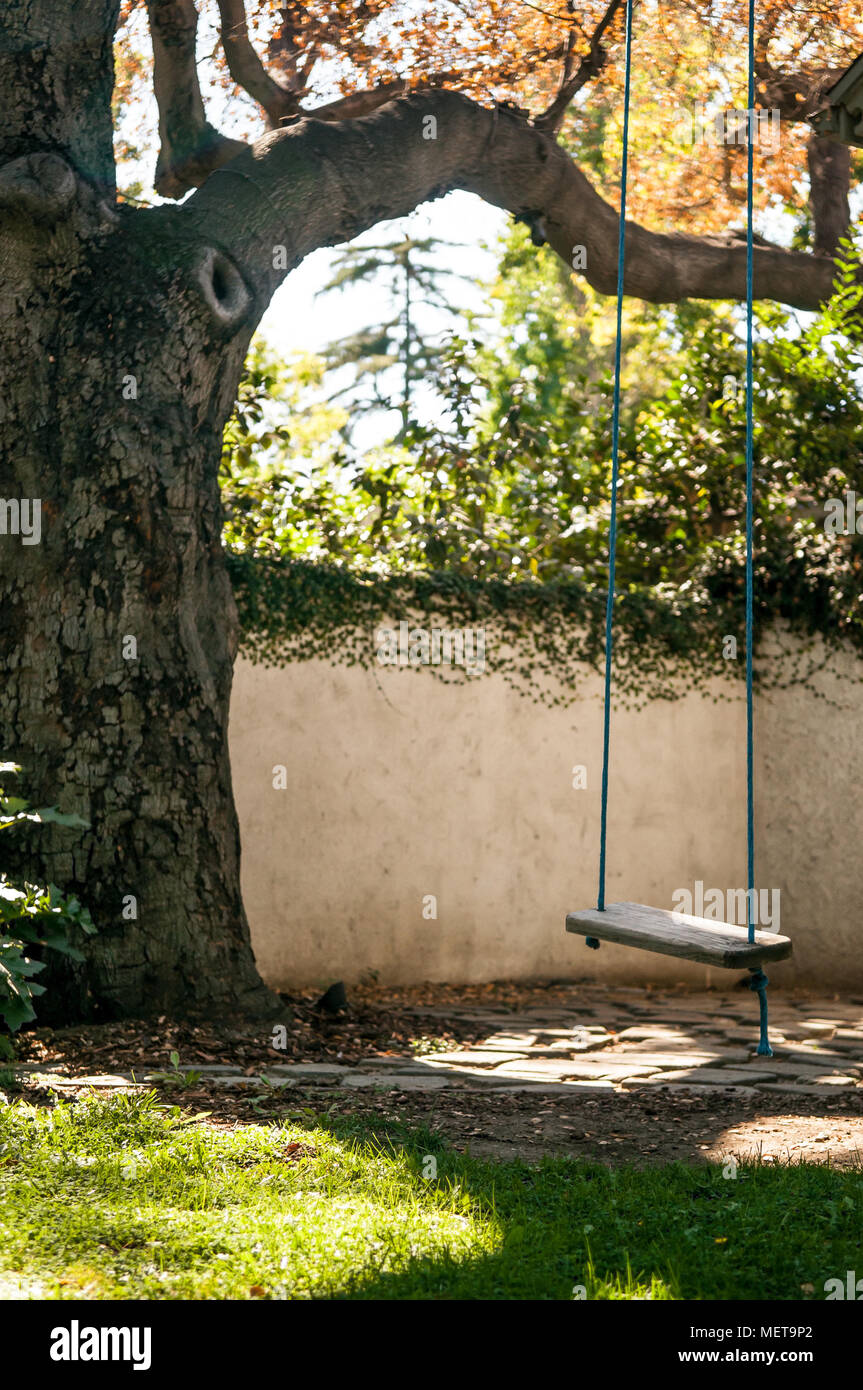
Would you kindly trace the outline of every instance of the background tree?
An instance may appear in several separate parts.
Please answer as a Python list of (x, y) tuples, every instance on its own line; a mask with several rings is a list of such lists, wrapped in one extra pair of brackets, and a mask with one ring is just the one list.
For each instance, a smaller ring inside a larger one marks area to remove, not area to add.
[[(0, 12), (0, 235), (2, 239), (2, 496), (42, 500), (41, 544), (0, 537), (0, 606), (4, 659), (0, 712), (10, 758), (23, 765), (34, 801), (55, 800), (91, 825), (78, 839), (56, 825), (38, 837), (19, 832), (9, 867), (85, 900), (99, 929), (86, 969), (71, 980), (65, 1010), (111, 1012), (275, 1007), (255, 970), (239, 888), (239, 845), (225, 738), (237, 619), (222, 552), (218, 478), (223, 438), (252, 334), (279, 283), (314, 249), (344, 241), (453, 188), (468, 190), (522, 217), (571, 267), (576, 246), (586, 280), (603, 294), (614, 289), (617, 241), (615, 127), (619, 110), (621, 0), (543, 7), (502, 0), (423, 8), (387, 0), (312, 0), (286, 4), (180, 0), (7, 0)], [(647, 191), (628, 228), (627, 292), (651, 302), (743, 297), (746, 257), (736, 220), (745, 152), (695, 145), (686, 184), (699, 206), (690, 218)], [(759, 44), (762, 100), (781, 95), (786, 140), (775, 157), (758, 152), (759, 204), (799, 198), (811, 137), (807, 123), (825, 85), (863, 46), (857, 6), (812, 0), (802, 18), (783, 0), (762, 5)], [(831, 295), (837, 234), (847, 226), (851, 160), (819, 136), (809, 182), (812, 244), (804, 251), (759, 240), (755, 260), (756, 295), (813, 311)], [(714, 33), (728, 76), (709, 76), (717, 98), (733, 101), (743, 89), (744, 4), (656, 3), (638, 7), (638, 42), (666, 79), (661, 96), (671, 114), (690, 101), (694, 84), (684, 48)], [(159, 112), (155, 190), (178, 203), (141, 207), (117, 196), (114, 128), (141, 150), (148, 132), (124, 131), (149, 74)], [(601, 85), (608, 115), (585, 171), (578, 164), (582, 95)], [(648, 144), (641, 165), (675, 157)], [(721, 169), (728, 202), (712, 196)]]
[[(407, 229), (402, 235), (378, 244), (365, 243), (344, 248), (335, 256), (332, 274), (320, 293), (344, 291), (362, 284), (378, 287), (390, 316), (326, 345), (322, 357), (328, 370), (350, 369), (354, 380), (331, 397), (349, 406), (349, 435), (353, 421), (370, 412), (398, 410), (402, 420), (396, 439), (404, 436), (411, 420), (417, 386), (431, 386), (441, 360), (444, 328), (432, 329), (427, 310), (437, 311), (438, 323), (451, 324), (459, 316), (450, 294), (459, 282), (468, 283), (467, 278), (441, 264), (440, 254), (445, 245), (435, 236), (413, 237)], [(400, 377), (400, 393), (394, 396), (391, 379), (396, 370)], [(454, 250), (458, 243), (446, 242), (446, 250)]]
[[(437, 374), (445, 406), (428, 425), (413, 425), (396, 449), (370, 449), (359, 462), (341, 452), (332, 433), (309, 468), (293, 447), (277, 448), (266, 468), (278, 480), (282, 505), (272, 509), (260, 484), (246, 524), (226, 536), (232, 550), (268, 558), (330, 560), (363, 573), (385, 564), (387, 572), (449, 570), (473, 576), (558, 579), (574, 573), (598, 590), (606, 584), (614, 307), (592, 291), (576, 291), (547, 247), (537, 252), (522, 228), (509, 235), (491, 296), (498, 306), (496, 328), (482, 340), (449, 339)], [(736, 305), (687, 304), (629, 316), (624, 388), (618, 569), (622, 591), (686, 590), (706, 603), (742, 601), (745, 498), (745, 336)], [(857, 618), (861, 540), (855, 534), (839, 545), (823, 526), (826, 498), (863, 488), (863, 339), (858, 318), (863, 289), (856, 281), (857, 255), (849, 245), (849, 259), (830, 304), (806, 322), (775, 305), (757, 310), (755, 427), (756, 529), (762, 616), (779, 611), (863, 639), (863, 621)], [(318, 416), (314, 398), (300, 390), (311, 419)], [(242, 457), (248, 456), (250, 435), (241, 429)]]

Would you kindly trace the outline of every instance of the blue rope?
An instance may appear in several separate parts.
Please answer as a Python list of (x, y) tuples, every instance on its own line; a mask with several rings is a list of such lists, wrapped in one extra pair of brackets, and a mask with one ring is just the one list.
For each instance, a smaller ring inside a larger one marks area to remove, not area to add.
[[(603, 912), (605, 907), (608, 785), (610, 738), (611, 687), (613, 644), (613, 616), (615, 593), (617, 521), (617, 500), (619, 472), (623, 305), (625, 262), (625, 243), (631, 86), (633, 0), (627, 0), (626, 17), (626, 54), (620, 215), (619, 224), (617, 289), (617, 331), (615, 352), (612, 445), (611, 509), (609, 536), (609, 575), (606, 614), (605, 645), (605, 681), (599, 877), (597, 909)], [(586, 941), (591, 948), (598, 949), (600, 942), (589, 936)]]
[(747, 224), (747, 336), (746, 429), (746, 658), (747, 718), (747, 863), (749, 892), (747, 896), (748, 936), (750, 943), (754, 943), (754, 758), (753, 655), (753, 490), (754, 429), (753, 285), (754, 273), (754, 180), (755, 92), (754, 57), (755, 49), (755, 0), (749, 0), (749, 52), (750, 60), (747, 158), (748, 162)]
[(769, 1057), (774, 1055), (769, 1043), (768, 1028), (768, 1008), (766, 991), (769, 979), (760, 967), (750, 969), (749, 988), (758, 994), (760, 1009), (760, 1039), (756, 1054)]
[[(753, 579), (754, 521), (754, 313), (754, 149), (756, 129), (755, 96), (755, 0), (749, 0), (749, 31), (748, 130), (747, 153), (747, 367), (746, 412), (747, 437), (746, 450), (746, 674), (747, 700), (747, 910), (749, 943), (755, 943), (755, 921), (754, 756), (753, 639), (754, 620)], [(773, 1056), (768, 1034), (767, 977), (759, 967), (751, 971), (750, 988), (759, 994), (760, 1014), (760, 1039), (756, 1055)]]
[[(754, 146), (756, 130), (755, 99), (755, 0), (749, 0), (748, 52), (747, 235), (746, 498), (746, 601), (747, 777), (747, 899), (748, 941), (755, 943), (754, 742), (753, 647), (754, 613), (753, 584), (754, 512)], [(617, 331), (615, 355), (612, 442), (611, 511), (609, 533), (609, 576), (606, 612), (604, 713), (599, 875), (597, 911), (605, 911), (611, 684), (613, 645), (613, 616), (615, 595), (622, 354), (622, 325), (625, 261), (625, 239), (631, 88), (633, 0), (626, 0), (626, 54), (617, 290)], [(773, 1056), (768, 1037), (767, 977), (759, 967), (751, 970), (750, 988), (760, 996), (760, 1038), (757, 1055)], [(591, 949), (599, 949), (600, 943), (596, 937), (584, 938)]]

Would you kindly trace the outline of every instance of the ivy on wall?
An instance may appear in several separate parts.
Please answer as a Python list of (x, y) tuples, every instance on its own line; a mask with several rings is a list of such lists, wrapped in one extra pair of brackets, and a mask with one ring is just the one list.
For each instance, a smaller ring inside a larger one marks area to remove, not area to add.
[[(254, 662), (275, 667), (319, 657), (335, 664), (378, 669), (380, 630), (408, 620), (412, 628), (484, 629), (488, 654), (484, 671), (501, 675), (518, 692), (546, 705), (567, 704), (578, 697), (583, 676), (603, 669), (606, 593), (577, 579), (511, 582), (494, 578), (478, 580), (447, 572), (388, 575), (357, 573), (332, 564), (228, 554), (227, 561), (241, 620), (241, 653)], [(744, 674), (742, 575), (736, 585), (712, 596), (632, 590), (618, 597), (615, 621), (615, 688), (622, 705), (638, 705), (653, 699), (674, 699), (691, 690), (705, 690), (717, 680), (725, 683), (728, 699), (737, 695), (734, 685)], [(756, 665), (756, 682), (763, 688), (800, 682), (817, 694), (812, 678), (822, 663), (821, 652), (846, 646), (850, 635), (863, 658), (863, 630), (835, 621), (831, 627), (795, 603), (780, 586), (766, 587), (757, 608), (756, 631), (773, 636), (771, 661)], [(476, 679), (457, 665), (427, 668), (444, 682)], [(728, 636), (738, 634), (736, 655), (728, 656)], [(713, 698), (722, 698), (722, 688), (713, 687)]]

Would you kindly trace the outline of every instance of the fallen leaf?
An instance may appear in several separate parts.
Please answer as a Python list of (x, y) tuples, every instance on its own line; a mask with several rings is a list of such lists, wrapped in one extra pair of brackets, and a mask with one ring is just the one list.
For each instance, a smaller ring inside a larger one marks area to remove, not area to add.
[(312, 1146), (297, 1141), (288, 1144), (282, 1152), (281, 1156), (291, 1162), (296, 1162), (304, 1158), (312, 1158), (317, 1156), (317, 1150)]

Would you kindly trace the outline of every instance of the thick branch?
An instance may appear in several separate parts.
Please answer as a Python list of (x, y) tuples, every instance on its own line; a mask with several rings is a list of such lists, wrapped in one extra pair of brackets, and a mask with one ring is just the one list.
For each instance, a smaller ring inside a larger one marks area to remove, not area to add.
[(111, 100), (113, 81), (113, 40), (120, 0), (2, 0), (0, 7), (0, 90), (4, 106), (0, 126), (0, 165), (43, 150), (62, 157), (100, 193), (114, 197), (115, 181)]
[(764, 57), (755, 62), (759, 95), (764, 105), (779, 110), (784, 121), (809, 121), (823, 105), (825, 94), (842, 75), (841, 71), (827, 68), (806, 72), (801, 71), (783, 72), (774, 68)]
[(154, 55), (154, 88), (159, 111), (160, 148), (154, 186), (163, 197), (181, 197), (189, 188), (199, 185), (212, 171), (237, 155), (245, 146), (220, 134), (206, 119), (197, 75), (196, 52), (197, 9), (194, 0), (146, 0)]
[[(148, 0), (155, 61), (154, 82), (160, 113), (161, 151), (157, 168), (156, 189), (163, 196), (178, 198), (199, 185), (213, 172), (246, 148), (243, 142), (228, 140), (206, 121), (195, 64), (195, 36), (198, 10), (193, 0)], [(250, 41), (244, 0), (218, 0), (222, 44), (232, 79), (261, 106), (273, 130), (304, 114), (325, 122), (356, 118), (370, 113), (416, 86), (408, 80), (393, 81), (337, 99), (309, 112), (300, 107), (303, 85), (316, 56), (313, 51), (288, 86), (272, 78)], [(458, 74), (442, 73), (421, 80), (421, 87), (435, 88), (456, 79)]]
[[(268, 135), (211, 178), (180, 210), (188, 225), (221, 245), (241, 266), (257, 297), (260, 314), (286, 273), (314, 249), (347, 240), (381, 220), (405, 215), (419, 204), (454, 189), (472, 191), (491, 203), (527, 218), (570, 266), (576, 248), (584, 247), (586, 279), (603, 294), (615, 291), (618, 212), (601, 198), (557, 141), (499, 108), (490, 112), (457, 92), (441, 91), (407, 95), (356, 121), (325, 123), (310, 118)], [(746, 291), (746, 249), (742, 239), (659, 234), (628, 222), (626, 293), (654, 302), (676, 302), (686, 298), (744, 299)], [(755, 254), (756, 296), (815, 311), (831, 294), (834, 268), (830, 258), (785, 250), (759, 241)]]
[[(834, 256), (840, 239), (848, 234), (850, 226), (851, 157), (849, 148), (816, 130), (809, 137), (807, 151), (810, 186), (810, 204), (816, 252)], [(829, 69), (821, 69), (813, 73), (779, 72), (762, 57), (757, 66), (761, 94), (765, 104), (778, 109), (784, 121), (818, 123), (815, 119), (824, 105), (825, 94), (842, 73)]]
[(440, 73), (413, 83), (408, 80), (399, 80), (381, 84), (374, 88), (360, 90), (311, 110), (303, 110), (301, 114), (316, 120), (333, 121), (353, 119), (370, 114), (400, 96), (405, 95), (410, 91), (438, 89), (448, 82), (459, 80), (456, 73)]

